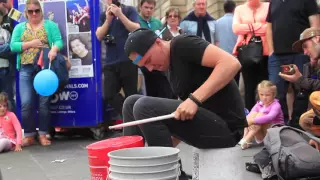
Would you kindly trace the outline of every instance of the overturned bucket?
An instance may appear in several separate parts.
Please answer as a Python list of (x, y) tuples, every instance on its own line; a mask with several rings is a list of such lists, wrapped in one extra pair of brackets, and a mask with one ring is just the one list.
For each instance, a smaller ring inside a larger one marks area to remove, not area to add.
[(180, 170), (179, 159), (178, 155), (180, 151), (179, 149), (167, 147), (139, 147), (137, 148), (131, 148), (113, 151), (108, 154), (109, 158), (110, 170), (109, 168), (110, 174), (109, 179), (114, 180), (127, 180), (131, 179), (148, 180), (152, 179), (155, 180), (176, 180), (180, 174)]
[(144, 142), (142, 137), (140, 136), (121, 136), (123, 137), (112, 138), (94, 143), (87, 146), (89, 164), (91, 176), (91, 180), (106, 180), (108, 177), (109, 160), (108, 153), (112, 151), (121, 149), (126, 148), (138, 147), (142, 147), (144, 146)]

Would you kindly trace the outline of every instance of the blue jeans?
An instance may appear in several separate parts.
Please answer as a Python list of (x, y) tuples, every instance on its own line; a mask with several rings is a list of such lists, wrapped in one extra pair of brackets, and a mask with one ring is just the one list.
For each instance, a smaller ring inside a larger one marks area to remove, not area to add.
[[(286, 95), (288, 91), (289, 82), (284, 80), (279, 75), (280, 70), (281, 72), (281, 65), (294, 64), (297, 66), (300, 72), (303, 72), (303, 64), (307, 63), (309, 61), (309, 57), (302, 54), (282, 55), (278, 55), (272, 54), (269, 58), (268, 64), (269, 76), (269, 80), (276, 84), (277, 88), (278, 96), (284, 116), (285, 122), (289, 121), (288, 108), (286, 99)], [(295, 104), (294, 102), (293, 107), (293, 111), (295, 111), (298, 109), (303, 109), (307, 110), (307, 107), (297, 107), (296, 102)], [(293, 88), (295, 92), (295, 103), (296, 99), (297, 90)]]
[(0, 68), (0, 92), (5, 92), (8, 96), (9, 106), (9, 110), (13, 112), (15, 112), (15, 110), (16, 104), (14, 98), (14, 91), (13, 89), (15, 80), (11, 73), (10, 74), (10, 69), (9, 67), (7, 68)]
[[(36, 112), (35, 107), (36, 99), (38, 96), (35, 91), (33, 86), (33, 82), (35, 75), (35, 69), (33, 65), (22, 65), (20, 70), (19, 77), (20, 78), (19, 83), (19, 90), (21, 102), (21, 110), (22, 122), (24, 129), (25, 137), (34, 136), (36, 135), (36, 123), (35, 116)], [(50, 123), (50, 113), (49, 109), (50, 101), (50, 97), (39, 96), (39, 135), (43, 135), (47, 134)]]

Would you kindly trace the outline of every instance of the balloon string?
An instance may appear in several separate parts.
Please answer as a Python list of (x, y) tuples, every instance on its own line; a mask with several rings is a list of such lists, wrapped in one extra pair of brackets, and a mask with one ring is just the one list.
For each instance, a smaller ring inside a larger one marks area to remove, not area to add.
[[(49, 71), (51, 66), (51, 61), (49, 60), (50, 61), (49, 64)], [(54, 44), (52, 41), (51, 48), (52, 49), (54, 45)]]

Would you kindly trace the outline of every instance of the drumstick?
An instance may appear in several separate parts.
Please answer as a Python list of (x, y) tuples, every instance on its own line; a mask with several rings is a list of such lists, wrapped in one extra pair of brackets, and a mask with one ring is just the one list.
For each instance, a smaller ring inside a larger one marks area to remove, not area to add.
[(172, 118), (174, 117), (174, 113), (171, 114), (165, 115), (164, 115), (156, 117), (144, 119), (131, 122), (124, 123), (117, 125), (113, 126), (109, 126), (109, 129), (117, 129), (125, 127), (133, 126), (142, 124), (152, 122), (168, 119)]

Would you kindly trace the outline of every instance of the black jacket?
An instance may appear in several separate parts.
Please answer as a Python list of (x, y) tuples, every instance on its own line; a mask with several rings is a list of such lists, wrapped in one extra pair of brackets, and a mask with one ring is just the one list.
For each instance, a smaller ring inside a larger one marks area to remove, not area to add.
[(315, 70), (311, 65), (310, 63), (305, 63), (307, 64), (304, 64), (303, 76), (298, 79), (294, 84), (301, 89), (304, 89), (308, 91), (315, 91), (320, 90), (320, 68), (319, 70)]

